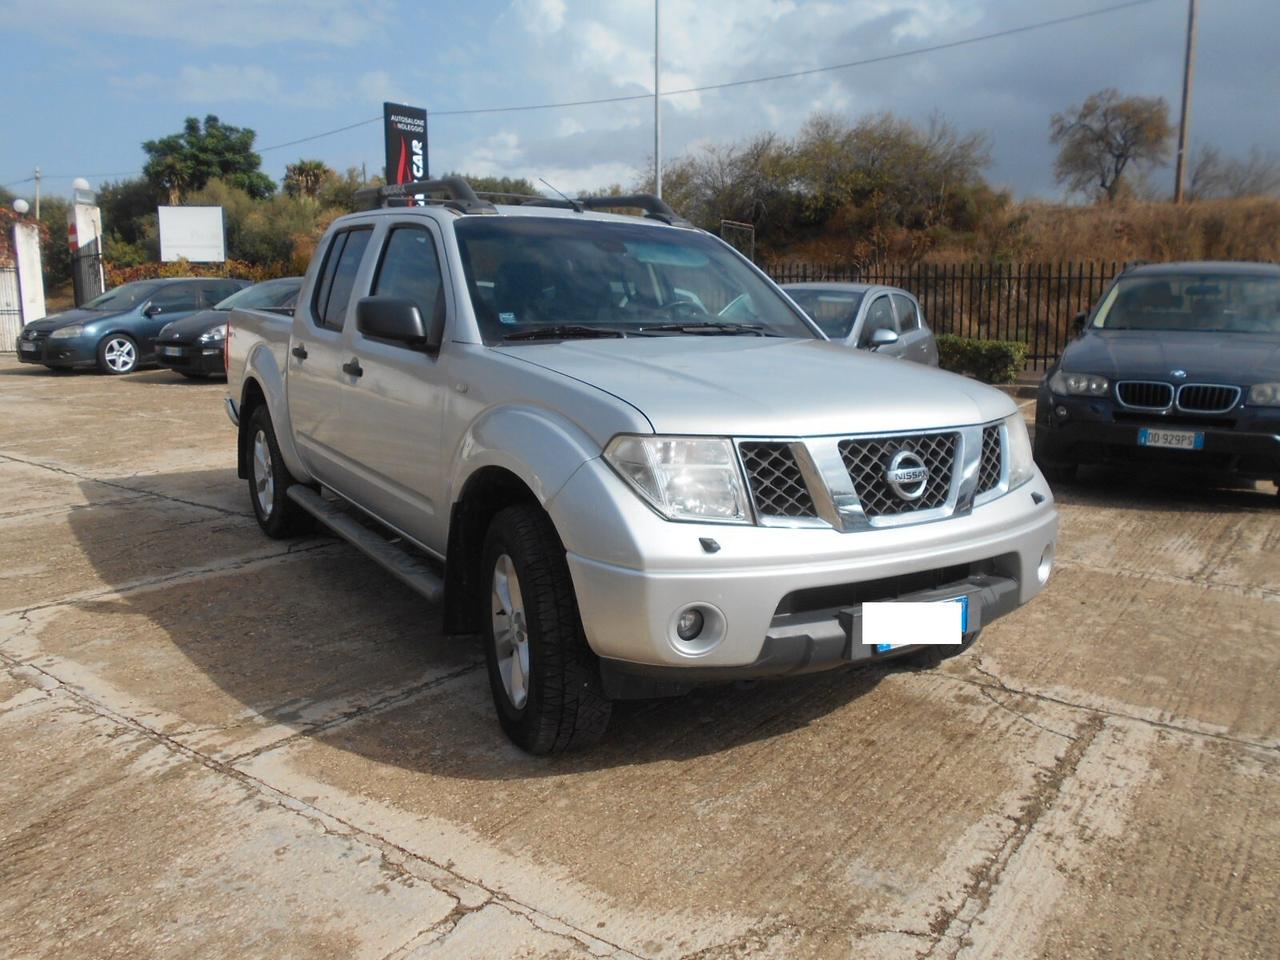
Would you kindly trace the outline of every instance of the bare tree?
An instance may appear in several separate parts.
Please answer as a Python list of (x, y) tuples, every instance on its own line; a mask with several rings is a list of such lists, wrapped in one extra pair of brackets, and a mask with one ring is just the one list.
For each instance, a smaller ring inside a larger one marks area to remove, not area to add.
[(1280, 155), (1265, 152), (1256, 146), (1250, 149), (1248, 156), (1243, 159), (1223, 156), (1219, 149), (1206, 145), (1197, 149), (1192, 159), (1188, 196), (1192, 199), (1214, 199), (1256, 196), (1280, 196)]
[(1060, 149), (1054, 167), (1055, 179), (1073, 191), (1093, 192), (1111, 202), (1121, 195), (1126, 171), (1132, 168), (1149, 168), (1163, 165), (1167, 162), (1172, 131), (1166, 101), (1159, 97), (1121, 96), (1117, 90), (1109, 88), (1091, 95), (1079, 106), (1051, 116), (1049, 141)]

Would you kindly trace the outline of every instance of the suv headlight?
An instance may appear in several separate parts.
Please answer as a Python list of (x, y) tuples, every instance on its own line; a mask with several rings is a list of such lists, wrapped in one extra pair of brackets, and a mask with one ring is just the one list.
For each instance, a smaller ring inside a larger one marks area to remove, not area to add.
[(69, 339), (79, 337), (84, 334), (86, 328), (81, 324), (75, 324), (63, 327), (54, 330), (50, 335), (50, 339)]
[(1248, 404), (1262, 406), (1280, 406), (1280, 382), (1273, 382), (1253, 385), (1250, 389), (1248, 396)]
[(224, 340), (226, 336), (227, 327), (225, 323), (204, 332), (199, 338), (200, 343), (208, 343), (216, 341)]
[(745, 488), (731, 442), (727, 439), (650, 436), (618, 436), (611, 441), (604, 453), (605, 459), (636, 492), (657, 511), (668, 519), (733, 523), (751, 523)]
[(1109, 387), (1109, 382), (1106, 378), (1101, 376), (1081, 373), (1068, 373), (1060, 369), (1050, 378), (1049, 385), (1051, 391), (1060, 395), (1071, 395), (1102, 396), (1107, 394)]
[(1030, 480), (1036, 475), (1032, 449), (1025, 421), (1020, 413), (1015, 413), (1005, 419), (1007, 447), (1009, 486), (1010, 491)]

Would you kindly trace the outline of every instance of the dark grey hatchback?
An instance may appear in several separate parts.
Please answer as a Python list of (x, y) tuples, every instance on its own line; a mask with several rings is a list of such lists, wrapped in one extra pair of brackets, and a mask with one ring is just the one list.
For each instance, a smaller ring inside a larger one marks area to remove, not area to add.
[(1144, 265), (1127, 270), (1109, 288), (1083, 324), (1080, 337), (1070, 344), (1040, 385), (1036, 406), (1035, 459), (1049, 479), (1069, 480), (1078, 464), (1124, 462), (1229, 473), (1242, 478), (1280, 481), (1280, 267), (1266, 263), (1188, 262)]

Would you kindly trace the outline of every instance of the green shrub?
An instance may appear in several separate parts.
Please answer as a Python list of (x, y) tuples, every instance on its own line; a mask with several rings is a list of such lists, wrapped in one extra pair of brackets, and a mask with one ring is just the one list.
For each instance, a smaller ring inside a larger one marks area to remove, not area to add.
[(944, 334), (939, 334), (936, 338), (941, 368), (953, 372), (970, 375), (986, 383), (1012, 383), (1022, 370), (1028, 349), (1025, 343), (1000, 340), (983, 340)]

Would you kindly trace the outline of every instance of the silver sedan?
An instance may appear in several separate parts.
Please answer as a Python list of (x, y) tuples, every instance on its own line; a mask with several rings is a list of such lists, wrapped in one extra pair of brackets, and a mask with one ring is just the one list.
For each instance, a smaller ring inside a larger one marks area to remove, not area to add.
[(900, 288), (870, 284), (835, 282), (811, 282), (783, 285), (783, 289), (792, 299), (821, 329), (829, 340), (936, 367), (939, 361), (936, 342), (915, 297)]

